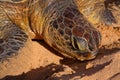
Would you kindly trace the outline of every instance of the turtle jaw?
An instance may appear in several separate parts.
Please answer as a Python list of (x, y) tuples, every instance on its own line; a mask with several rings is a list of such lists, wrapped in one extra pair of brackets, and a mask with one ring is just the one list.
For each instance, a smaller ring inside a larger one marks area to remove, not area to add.
[[(93, 51), (93, 52), (81, 53), (83, 54), (79, 53), (82, 55), (77, 58), (77, 59), (81, 61), (90, 60), (95, 59), (98, 52), (99, 51)], [(86, 56), (83, 55), (86, 54)]]
[(96, 57), (98, 53), (98, 49), (97, 48), (94, 50), (93, 51), (91, 50), (87, 47), (86, 52), (81, 54), (81, 57), (77, 59), (80, 59), (82, 61), (87, 60), (91, 60), (95, 58), (96, 58)]

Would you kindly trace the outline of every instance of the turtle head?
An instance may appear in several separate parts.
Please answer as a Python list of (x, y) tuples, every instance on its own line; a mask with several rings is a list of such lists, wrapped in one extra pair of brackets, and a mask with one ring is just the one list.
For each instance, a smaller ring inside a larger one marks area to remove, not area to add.
[(58, 9), (54, 11), (51, 11), (54, 13), (51, 13), (51, 18), (48, 28), (47, 27), (44, 33), (45, 34), (44, 38), (48, 44), (58, 51), (59, 52), (65, 56), (71, 58), (77, 59), (82, 61), (85, 60), (89, 60), (95, 58), (96, 55), (100, 44), (101, 38), (99, 31), (95, 28), (94, 29), (94, 25), (91, 24), (78, 9), (78, 7), (73, 3), (68, 4), (68, 2), (66, 2), (66, 7), (61, 5), (61, 6), (57, 7), (62, 10), (59, 11)]
[[(74, 49), (78, 50), (78, 54), (80, 54), (81, 55), (80, 60), (87, 60), (95, 58), (98, 52), (98, 50), (101, 40), (101, 36), (99, 32), (100, 31), (94, 30), (96, 29), (91, 29), (88, 27), (85, 28), (77, 27), (73, 29), (73, 34), (71, 38), (72, 45)], [(89, 31), (86, 31), (87, 30)]]

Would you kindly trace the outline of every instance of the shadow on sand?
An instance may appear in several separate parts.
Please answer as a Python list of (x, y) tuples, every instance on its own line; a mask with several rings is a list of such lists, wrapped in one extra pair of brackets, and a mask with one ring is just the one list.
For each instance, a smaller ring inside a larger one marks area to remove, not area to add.
[[(109, 65), (112, 61), (112, 58), (111, 57), (114, 52), (114, 54), (117, 53), (119, 50), (120, 52), (120, 49), (110, 49), (112, 50), (106, 49), (100, 49), (100, 54), (98, 54), (97, 58), (93, 60), (87, 61), (83, 61), (83, 62), (75, 60), (65, 58), (62, 60), (60, 60), (60, 63), (62, 64), (56, 65), (58, 64), (54, 64), (52, 63), (47, 66), (38, 68), (36, 69), (34, 69), (26, 73), (20, 74), (22, 75), (14, 76), (7, 76), (2, 79), (0, 79), (1, 80), (61, 80), (59, 79), (63, 80), (66, 80), (66, 76), (68, 80), (75, 77), (76, 76), (80, 76), (81, 78), (85, 76), (89, 76), (94, 74), (98, 72), (104, 68), (104, 67)], [(59, 76), (54, 76), (55, 73), (64, 72), (64, 68), (66, 68), (62, 65), (65, 65), (69, 67), (76, 72), (72, 74), (63, 74), (62, 76), (58, 77)], [(42, 41), (40, 42), (38, 42), (54, 54), (60, 56), (62, 56), (63, 58), (63, 56), (54, 50), (52, 49), (46, 44)], [(90, 62), (95, 63), (96, 63), (95, 66), (88, 69), (86, 69), (86, 65), (89, 63), (92, 63)], [(106, 61), (102, 63), (100, 63), (97, 62), (98, 60), (102, 62), (104, 60)], [(104, 59), (104, 56), (108, 56), (107, 60), (105, 57)]]

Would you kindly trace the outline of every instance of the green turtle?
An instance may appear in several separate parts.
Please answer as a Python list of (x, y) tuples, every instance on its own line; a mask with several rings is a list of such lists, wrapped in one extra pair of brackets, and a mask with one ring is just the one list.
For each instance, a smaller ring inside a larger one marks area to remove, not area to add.
[[(116, 0), (64, 0), (0, 0), (0, 69), (0, 73), (2, 77), (6, 75), (8, 71), (5, 71), (12, 68), (10, 67), (8, 68), (5, 62), (8, 58), (12, 58), (21, 54), (17, 52), (19, 51), (27, 45), (26, 43), (32, 39), (36, 39), (40, 40), (43, 39), (47, 44), (66, 57), (79, 60), (81, 61), (86, 60), (90, 60), (95, 58), (97, 54), (100, 47), (106, 45), (110, 45), (117, 41), (116, 45), (120, 44), (120, 1)], [(10, 61), (9, 60), (7, 64), (11, 65)], [(111, 38), (114, 36), (116, 38)], [(12, 65), (15, 62), (13, 61)]]
[[(13, 55), (16, 55), (18, 50), (24, 46), (24, 44), (27, 40), (28, 39), (32, 39), (36, 38), (37, 39), (41, 39), (45, 40), (46, 43), (59, 52), (65, 56), (69, 58), (77, 59), (82, 61), (85, 60), (89, 60), (95, 58), (98, 52), (98, 49), (101, 43), (101, 35), (97, 27), (103, 25), (112, 25), (112, 23), (117, 23), (116, 17), (118, 19), (120, 18), (116, 15), (120, 14), (118, 13), (114, 16), (112, 12), (111, 12), (109, 8), (114, 8), (110, 5), (114, 2), (117, 7), (116, 12), (119, 10), (119, 1), (106, 0), (106, 1), (102, 0), (101, 1), (96, 1), (90, 5), (91, 1), (86, 2), (86, 0), (85, 1), (67, 0), (50, 0), (52, 1), (47, 0), (43, 1), (44, 0), (11, 0), (11, 2), (7, 2), (1, 1), (0, 4), (0, 33), (1, 33), (0, 38), (1, 45), (0, 48), (0, 60), (4, 59), (8, 57), (13, 57)], [(102, 8), (98, 9), (100, 5), (101, 7)], [(86, 8), (86, 5), (88, 5), (88, 8)], [(80, 5), (78, 7), (77, 3), (78, 4)]]

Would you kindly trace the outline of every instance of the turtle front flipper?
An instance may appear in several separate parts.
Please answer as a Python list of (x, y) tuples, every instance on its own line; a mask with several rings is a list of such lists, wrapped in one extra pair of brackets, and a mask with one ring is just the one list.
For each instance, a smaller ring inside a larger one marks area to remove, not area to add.
[[(8, 75), (17, 75), (30, 70), (32, 63), (35, 63), (33, 59), (34, 56), (31, 57), (32, 53), (31, 45), (31, 41), (27, 34), (27, 32), (26, 32), (20, 28), (10, 20), (10, 19), (6, 13), (3, 8), (0, 7), (0, 79)], [(26, 54), (30, 53), (29, 54), (29, 55)]]
[[(9, 23), (9, 21), (5, 20), (7, 21), (1, 21), (0, 19), (0, 78), (4, 77), (9, 74), (9, 75), (12, 74), (22, 73), (21, 67), (22, 69), (23, 67), (23, 72), (25, 68), (25, 65), (28, 61), (26, 57), (25, 59), (25, 53), (24, 56), (21, 56), (19, 50), (20, 52), (22, 48), (24, 48), (29, 39), (25, 32), (15, 25), (16, 24)], [(1, 25), (2, 23), (6, 23), (2, 25)], [(20, 56), (24, 58), (21, 59)]]
[(99, 25), (111, 26), (115, 27), (113, 26), (119, 26), (120, 24), (120, 20), (119, 22), (120, 16), (119, 17), (120, 13), (120, 1), (118, 0), (95, 0), (91, 1), (85, 0), (81, 1), (83, 0), (77, 0), (76, 3), (79, 8), (79, 9), (84, 16), (92, 23), (98, 26)]
[(16, 55), (17, 51), (21, 48), (23, 47), (26, 42), (28, 38), (27, 34), (20, 28), (10, 20), (8, 16), (4, 10), (4, 9), (0, 7), (0, 62), (5, 59), (9, 57), (13, 57), (11, 56)]
[(4, 26), (0, 26), (0, 61), (4, 61), (6, 58), (13, 57), (15, 54), (16, 56), (19, 49), (20, 51), (20, 48), (24, 47), (24, 45), (26, 42), (28, 38), (27, 34), (22, 30), (14, 24), (10, 23), (6, 24)]

